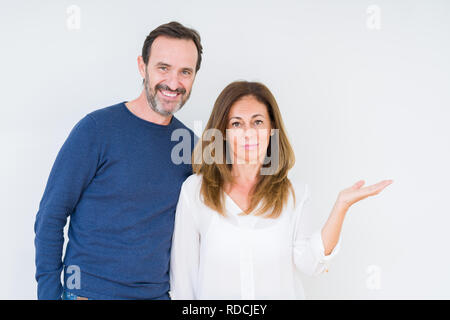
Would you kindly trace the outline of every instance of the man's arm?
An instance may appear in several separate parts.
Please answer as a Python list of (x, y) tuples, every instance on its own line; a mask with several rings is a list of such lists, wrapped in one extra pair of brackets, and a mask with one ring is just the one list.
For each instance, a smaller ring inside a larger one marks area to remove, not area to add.
[(89, 185), (97, 170), (100, 155), (97, 141), (98, 135), (95, 120), (89, 115), (81, 120), (73, 129), (58, 154), (50, 174), (37, 214), (34, 228), (35, 232), (36, 264), (36, 279), (38, 283), (38, 299), (60, 299), (63, 288), (61, 283), (62, 255), (64, 240), (63, 230), (68, 217), (76, 206), (85, 188)]

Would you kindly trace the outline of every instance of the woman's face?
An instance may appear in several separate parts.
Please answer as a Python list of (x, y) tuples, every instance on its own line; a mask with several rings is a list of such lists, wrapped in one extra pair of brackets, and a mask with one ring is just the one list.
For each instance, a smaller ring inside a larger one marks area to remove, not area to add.
[(227, 145), (234, 164), (262, 164), (266, 155), (267, 150), (270, 139), (271, 127), (271, 120), (266, 105), (260, 102), (252, 96), (245, 96), (237, 101), (233, 104), (229, 113), (226, 133)]

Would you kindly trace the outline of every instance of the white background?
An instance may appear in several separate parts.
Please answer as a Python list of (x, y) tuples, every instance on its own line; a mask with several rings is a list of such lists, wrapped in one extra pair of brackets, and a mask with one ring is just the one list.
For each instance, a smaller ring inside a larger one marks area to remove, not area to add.
[[(271, 89), (278, 101), (298, 161), (291, 175), (310, 184), (315, 212), (311, 223), (318, 228), (325, 222), (339, 191), (362, 179), (369, 185), (388, 178), (395, 181), (381, 193), (356, 204), (349, 211), (343, 228), (341, 253), (333, 260), (329, 273), (317, 278), (304, 278), (307, 297), (313, 299), (450, 299), (449, 215), (450, 111), (450, 3), (446, 1), (281, 1), (177, 1), (2, 1), (0, 5), (1, 72), (0, 143), (0, 243), (1, 249), (0, 282), (0, 299), (36, 299), (34, 236), (35, 216), (56, 154), (74, 125), (86, 114), (94, 110), (137, 97), (142, 89), (136, 61), (146, 35), (158, 25), (175, 20), (200, 31), (204, 48), (204, 60), (196, 79), (190, 100), (177, 115), (191, 129), (196, 119), (206, 123), (217, 95), (231, 81), (242, 79), (263, 82)], [(73, 29), (73, 12), (66, 9), (75, 4), (80, 10), (80, 29)]]

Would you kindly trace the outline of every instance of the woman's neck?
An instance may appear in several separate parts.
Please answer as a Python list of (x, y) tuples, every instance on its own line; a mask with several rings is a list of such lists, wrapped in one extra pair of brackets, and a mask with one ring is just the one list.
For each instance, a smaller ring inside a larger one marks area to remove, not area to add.
[(233, 184), (236, 184), (240, 186), (246, 186), (250, 188), (254, 186), (258, 180), (259, 175), (261, 166), (260, 164), (234, 164), (231, 170), (231, 174), (233, 178)]

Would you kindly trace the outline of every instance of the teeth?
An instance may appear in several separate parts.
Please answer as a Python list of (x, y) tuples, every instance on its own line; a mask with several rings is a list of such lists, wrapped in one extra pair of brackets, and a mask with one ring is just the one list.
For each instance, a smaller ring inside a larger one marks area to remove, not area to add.
[(167, 96), (168, 97), (174, 97), (178, 94), (176, 93), (170, 93), (166, 91), (161, 91), (163, 95)]

